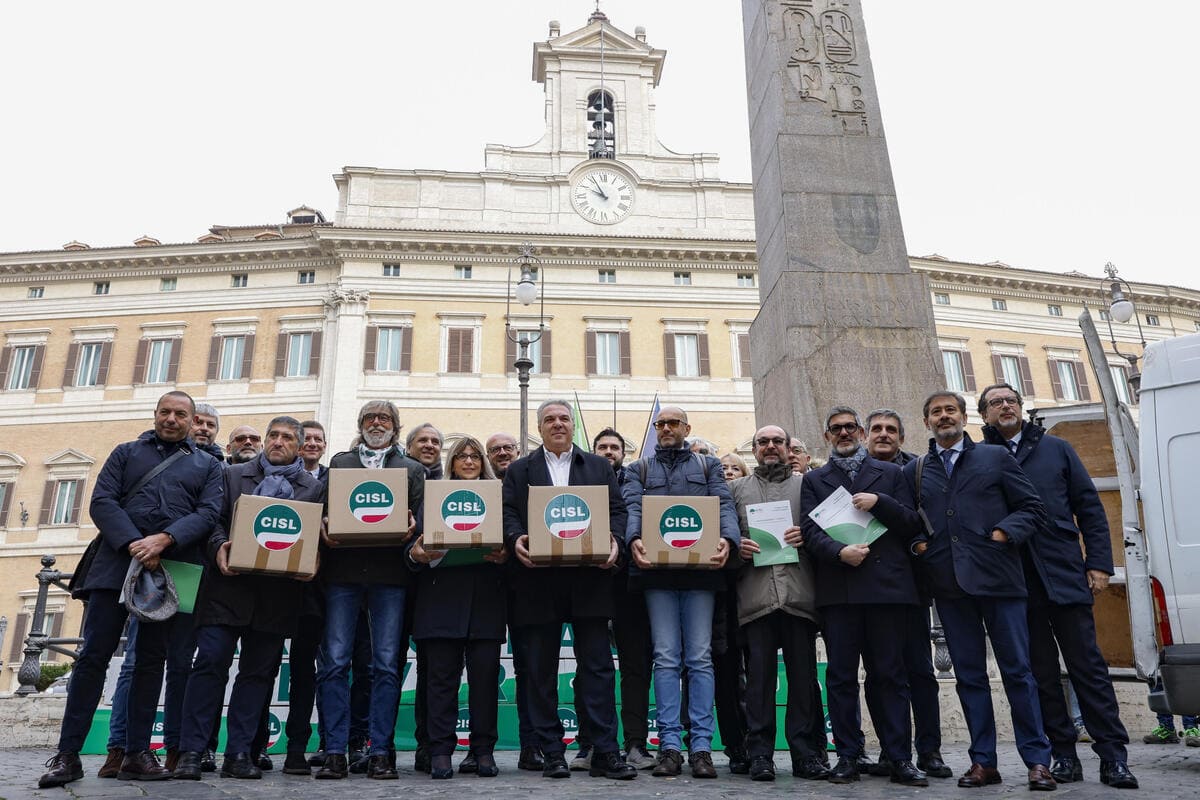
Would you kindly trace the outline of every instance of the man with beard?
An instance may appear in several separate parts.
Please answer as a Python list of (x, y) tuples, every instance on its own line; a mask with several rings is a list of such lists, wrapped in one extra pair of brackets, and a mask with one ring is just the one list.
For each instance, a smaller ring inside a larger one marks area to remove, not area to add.
[(184, 702), (184, 721), (179, 764), (173, 777), (195, 781), (201, 779), (201, 757), (211, 732), (211, 722), (222, 701), (229, 669), (236, 651), (239, 663), (227, 710), (225, 759), (221, 769), (222, 777), (257, 779), (263, 775), (250, 753), (279, 667), (285, 638), (293, 635), (297, 626), (306, 579), (252, 574), (239, 575), (229, 568), (230, 538), (234, 507), (240, 495), (253, 495), (317, 503), (325, 501), (325, 485), (307, 472), (298, 454), (302, 435), (301, 422), (291, 417), (279, 416), (269, 422), (265, 450), (254, 459), (232, 466), (225, 471), (225, 490), (223, 514), (208, 542), (209, 560), (196, 604), (197, 651)]
[(818, 618), (815, 606), (813, 568), (807, 552), (799, 549), (797, 563), (755, 566), (752, 560), (761, 547), (751, 538), (747, 515), (748, 505), (785, 501), (791, 505), (792, 525), (785, 533), (785, 543), (797, 549), (803, 544), (800, 520), (802, 477), (793, 473), (788, 457), (789, 435), (779, 426), (767, 425), (754, 432), (753, 453), (757, 465), (752, 475), (734, 481), (731, 485), (741, 531), (740, 553), (744, 563), (737, 573), (738, 620), (747, 649), (746, 684), (747, 751), (750, 758), (749, 774), (754, 781), (773, 781), (776, 769), (772, 759), (776, 737), (776, 695), (778, 679), (778, 654), (782, 650), (788, 686), (784, 725), (794, 776), (812, 780), (826, 779), (829, 770), (820, 761), (818, 746), (824, 748), (825, 734), (819, 691), (815, 694), (810, 690), (816, 679), (816, 639)]
[[(99, 702), (108, 665), (117, 647), (129, 613), (119, 595), (132, 558), (149, 570), (158, 567), (161, 557), (197, 562), (199, 546), (215, 524), (221, 508), (222, 469), (218, 461), (196, 449), (188, 434), (196, 407), (188, 394), (174, 390), (160, 397), (155, 409), (153, 428), (132, 441), (118, 445), (106, 460), (91, 496), (90, 515), (100, 532), (100, 543), (91, 565), (73, 594), (88, 601), (82, 636), (83, 642), (68, 689), (56, 755), (47, 762), (48, 771), (39, 779), (39, 788), (57, 787), (84, 777), (79, 755)], [(183, 660), (183, 675), (190, 655), (190, 615), (177, 614), (171, 620), (141, 623), (136, 645), (136, 662), (128, 696), (128, 727), (118, 779), (157, 780), (170, 778), (171, 773), (161, 766), (149, 746), (165, 662)], [(169, 688), (167, 712), (172, 725), (177, 711), (171, 701), (176, 692)]]
[(193, 419), (190, 434), (198, 447), (211, 454), (220, 461), (224, 461), (225, 453), (216, 442), (216, 437), (219, 431), (220, 421), (219, 412), (210, 404), (201, 402), (196, 404), (196, 409)]
[(228, 464), (235, 464), (244, 463), (253, 459), (262, 451), (263, 447), (261, 435), (252, 427), (244, 425), (238, 427), (231, 431), (226, 448)]
[[(405, 657), (402, 634), (407, 588), (411, 574), (406, 565), (403, 544), (369, 547), (337, 545), (327, 539), (322, 554), (322, 576), (326, 591), (325, 633), (323, 643), (325, 658), (319, 681), (326, 731), (326, 757), (316, 779), (342, 779), (348, 775), (347, 755), (350, 725), (349, 675), (360, 608), (366, 607), (370, 625), (372, 682), (369, 727), (370, 749), (367, 766), (369, 779), (397, 779), (392, 746), (400, 689), (400, 676)], [(329, 469), (408, 469), (409, 537), (421, 515), (426, 469), (398, 448), (399, 424), (397, 407), (387, 401), (370, 401), (359, 410), (358, 433), (350, 450), (331, 457)]]
[[(1119, 709), (1106, 663), (1098, 647), (1092, 607), (1093, 597), (1104, 589), (1114, 571), (1107, 515), (1091, 478), (1072, 446), (1031, 421), (1022, 423), (1022, 395), (1007, 382), (986, 387), (979, 395), (979, 411), (985, 420), (984, 441), (1006, 447), (1035, 486), (1045, 506), (1050, 529), (1032, 538), (1021, 551), (1025, 580), (1030, 595), (1027, 611), (1032, 669), (1038, 685), (1043, 721), (1056, 760), (1050, 772), (1059, 784), (1082, 780), (1082, 767), (1076, 752), (1077, 735), (1060, 683), (1059, 655), (1060, 651), (1100, 764), (1101, 782), (1119, 788), (1138, 788), (1138, 782), (1126, 766), (1128, 735), (1119, 718)], [(1081, 535), (1086, 555), (1080, 549)]]
[(1049, 771), (1052, 750), (1043, 729), (1036, 682), (1031, 670), (1026, 612), (1026, 587), (1018, 547), (1044, 531), (1045, 510), (1035, 488), (1004, 447), (975, 443), (964, 434), (967, 401), (954, 391), (942, 390), (929, 395), (923, 406), (924, 422), (933, 435), (927, 454), (904, 466), (904, 473), (927, 529), (910, 546), (931, 588), (943, 626), (955, 673), (957, 690), (970, 736), (971, 767), (957, 781), (960, 787), (973, 788), (1002, 782), (997, 767), (995, 721), (986, 663), (989, 638), (1010, 706), (1017, 748), (1029, 771), (1029, 789), (1052, 791), (1057, 786)]
[(498, 432), (489, 437), (486, 442), (487, 457), (496, 477), (502, 480), (509, 466), (516, 458), (518, 454), (518, 446), (515, 438), (506, 433)]
[(431, 480), (439, 480), (443, 477), (442, 454), (443, 438), (439, 430), (430, 423), (422, 423), (411, 430), (406, 438), (405, 448), (409, 458), (417, 461), (426, 468), (426, 477)]
[[(890, 764), (890, 781), (909, 786), (928, 786), (927, 776), (913, 765), (908, 688), (902, 656), (907, 607), (917, 605), (918, 597), (906, 546), (920, 528), (911, 495), (899, 467), (870, 457), (863, 445), (863, 430), (856, 410), (838, 405), (827, 414), (825, 438), (832, 450), (827, 464), (807, 474), (803, 480), (801, 510), (804, 546), (813, 559), (816, 579), (816, 603), (822, 614), (828, 662), (826, 684), (831, 722), (839, 759), (828, 777), (833, 784), (859, 781), (859, 762), (863, 755), (858, 677), (860, 658), (866, 673), (867, 693), (876, 699), (871, 714), (882, 749)], [(873, 543), (843, 544), (828, 533), (808, 515), (839, 489), (851, 493), (854, 508), (868, 512), (888, 527)]]

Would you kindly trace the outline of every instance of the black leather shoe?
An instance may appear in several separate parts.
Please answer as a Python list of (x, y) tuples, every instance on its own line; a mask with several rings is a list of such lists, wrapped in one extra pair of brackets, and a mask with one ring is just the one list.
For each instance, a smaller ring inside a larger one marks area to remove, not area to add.
[(311, 767), (320, 767), (324, 765), (325, 757), (325, 749), (322, 747), (306, 760)]
[(542, 771), (545, 765), (544, 758), (540, 748), (535, 746), (522, 746), (520, 752), (518, 764), (518, 769), (529, 771)]
[(58, 753), (46, 762), (47, 772), (40, 777), (38, 784), (39, 788), (48, 788), (60, 786), (83, 778), (83, 768), (78, 753)]
[(726, 747), (725, 752), (728, 759), (729, 770), (731, 774), (749, 774), (751, 771), (751, 759), (744, 748), (740, 747)]
[(876, 777), (889, 777), (892, 773), (892, 763), (885, 754), (881, 753), (877, 761), (867, 769), (867, 774)]
[(753, 781), (760, 781), (769, 782), (775, 780), (775, 767), (771, 758), (767, 756), (755, 756), (751, 760), (748, 774)]
[(172, 775), (173, 779), (178, 780), (201, 780), (202, 775), (201, 762), (202, 755), (198, 752), (185, 751), (180, 754), (178, 763)]
[(214, 751), (210, 749), (206, 749), (202, 754), (200, 763), (202, 772), (209, 773), (217, 772), (216, 756)]
[(346, 778), (348, 774), (348, 765), (346, 755), (338, 753), (326, 753), (322, 767), (314, 775), (315, 779), (321, 780)]
[(468, 752), (459, 764), (458, 771), (461, 774), (472, 774), (477, 772), (478, 766), (477, 759), (473, 752)]
[(476, 773), (478, 777), (485, 778), (495, 777), (499, 775), (499, 768), (492, 753), (481, 753), (475, 756), (476, 764)]
[(831, 783), (842, 784), (860, 781), (856, 760), (846, 757), (839, 757), (837, 763), (830, 772), (827, 780)]
[(273, 770), (273, 762), (269, 755), (265, 752), (261, 752), (252, 758), (252, 759), (258, 768), (264, 772)]
[(917, 768), (925, 772), (928, 777), (938, 778), (943, 779), (952, 777), (952, 771), (945, 763), (939, 751), (935, 751), (919, 754), (917, 762)]
[(135, 752), (127, 752), (117, 775), (117, 779), (122, 780), (155, 781), (170, 779), (172, 774), (161, 765), (153, 752), (146, 750)]
[(390, 763), (386, 753), (369, 755), (366, 774), (369, 779), (380, 780), (389, 780), (398, 779), (398, 773)]
[(237, 753), (235, 754), (226, 754), (222, 764), (220, 774), (222, 778), (257, 779), (262, 779), (262, 771), (248, 753)]
[(925, 787), (929, 785), (925, 773), (915, 767), (911, 761), (890, 762), (890, 782), (912, 787)]
[(618, 752), (601, 753), (593, 751), (588, 774), (592, 777), (602, 777), (615, 780), (631, 780), (637, 778), (637, 769), (623, 760)]
[(348, 770), (350, 774), (366, 774), (369, 762), (369, 757), (367, 753), (360, 749), (352, 749), (347, 756)]
[(855, 765), (859, 775), (868, 774), (872, 774), (872, 769), (876, 764), (864, 753), (860, 753), (854, 761)]
[(570, 770), (562, 753), (550, 755), (543, 755), (544, 761), (542, 772), (542, 777), (559, 779), (570, 777)]
[(1083, 780), (1083, 772), (1081, 763), (1077, 757), (1062, 757), (1055, 760), (1050, 770), (1050, 774), (1057, 783), (1070, 783)]
[(1100, 763), (1100, 779), (1102, 783), (1115, 788), (1137, 789), (1139, 786), (1138, 781), (1128, 768), (1126, 762), (1120, 761), (1102, 761)]
[(447, 755), (436, 755), (430, 757), (430, 774), (432, 779), (438, 780), (453, 779), (454, 771), (451, 756)]
[(427, 749), (419, 746), (414, 754), (414, 771), (429, 773), (431, 770), (431, 758)]
[(303, 752), (287, 752), (282, 769), (282, 774), (295, 775), (311, 776), (311, 767)]
[(809, 756), (798, 759), (793, 759), (792, 768), (792, 773), (794, 777), (810, 780), (824, 780), (828, 779), (830, 772), (829, 768), (824, 765), (818, 757), (814, 756)]

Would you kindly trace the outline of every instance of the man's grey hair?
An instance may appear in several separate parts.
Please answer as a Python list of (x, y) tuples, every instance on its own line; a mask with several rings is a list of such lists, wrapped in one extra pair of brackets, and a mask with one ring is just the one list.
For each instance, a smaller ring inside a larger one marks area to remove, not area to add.
[(428, 422), (424, 422), (411, 429), (406, 438), (405, 445), (406, 450), (410, 449), (413, 443), (421, 431), (427, 429), (432, 430), (437, 436), (440, 444), (444, 444), (444, 438), (440, 430)]
[(866, 427), (869, 430), (875, 418), (893, 418), (897, 421), (898, 433), (901, 438), (905, 438), (905, 432), (902, 419), (898, 412), (889, 408), (880, 408), (871, 411), (867, 416)]
[(205, 402), (200, 402), (195, 404), (194, 415), (203, 415), (211, 417), (215, 420), (217, 429), (219, 432), (220, 424), (220, 415), (216, 408), (210, 404)]
[(297, 442), (303, 442), (304, 437), (302, 423), (297, 419), (290, 416), (282, 415), (274, 418), (270, 421), (267, 427), (268, 436), (271, 429), (277, 426), (286, 427), (291, 429), (295, 435)]
[(710, 441), (701, 437), (690, 437), (685, 440), (688, 448), (693, 450), (698, 446), (707, 451), (707, 455), (717, 456), (718, 452), (718, 447)]
[(544, 410), (551, 406), (563, 406), (571, 413), (573, 418), (574, 413), (574, 409), (571, 401), (564, 399), (549, 399), (542, 402), (538, 407), (536, 413), (536, 418), (539, 425), (542, 421)]
[(827, 415), (824, 428), (828, 429), (830, 420), (839, 415), (852, 415), (856, 424), (860, 427), (862, 426), (861, 420), (856, 410), (847, 406), (834, 406)]

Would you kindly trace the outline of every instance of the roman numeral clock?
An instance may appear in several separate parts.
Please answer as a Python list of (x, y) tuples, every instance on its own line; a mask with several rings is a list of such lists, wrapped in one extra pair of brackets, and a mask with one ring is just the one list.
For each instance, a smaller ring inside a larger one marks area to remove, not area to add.
[(632, 183), (621, 173), (608, 166), (599, 166), (583, 170), (571, 182), (571, 199), (574, 210), (584, 219), (597, 224), (614, 224), (622, 221), (631, 213), (635, 200), (635, 193)]

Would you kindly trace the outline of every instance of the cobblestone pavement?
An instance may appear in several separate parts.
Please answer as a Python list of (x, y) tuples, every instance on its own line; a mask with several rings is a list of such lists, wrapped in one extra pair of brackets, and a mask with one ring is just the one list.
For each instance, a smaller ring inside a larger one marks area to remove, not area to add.
[[(923, 797), (963, 797), (1030, 796), (1025, 784), (1025, 769), (1008, 743), (1000, 751), (1003, 784), (978, 790), (957, 789), (954, 779), (932, 780), (928, 790), (893, 786), (884, 778), (864, 777), (861, 783), (840, 786), (794, 779), (785, 768), (774, 783), (752, 782), (745, 776), (730, 776), (720, 753), (715, 759), (721, 773), (719, 780), (695, 780), (688, 776), (670, 779), (655, 779), (643, 771), (635, 781), (620, 783), (573, 773), (571, 779), (554, 781), (516, 769), (516, 753), (497, 753), (502, 775), (492, 780), (457, 774), (452, 780), (434, 782), (426, 775), (412, 772), (412, 753), (401, 753), (399, 781), (371, 781), (360, 775), (340, 781), (319, 781), (279, 773), (282, 757), (276, 757), (276, 769), (257, 781), (224, 779), (208, 774), (203, 781), (142, 783), (97, 779), (94, 774), (104, 760), (101, 756), (84, 756), (86, 777), (63, 788), (40, 790), (35, 787), (44, 761), (53, 754), (45, 750), (0, 750), (0, 800), (25, 800), (29, 798), (168, 798), (172, 800), (287, 800), (303, 798), (341, 798), (351, 794), (355, 799), (392, 798), (400, 794), (413, 798), (491, 798), (501, 795), (513, 799), (551, 797), (558, 799), (619, 797), (640, 800), (714, 798), (777, 798), (840, 797), (861, 799)], [(1085, 772), (1085, 782), (1060, 786), (1055, 798), (1102, 798), (1106, 796), (1170, 798), (1200, 798), (1200, 748), (1135, 744), (1130, 747), (1130, 765), (1142, 784), (1138, 794), (1109, 789), (1098, 782), (1098, 759), (1081, 749)], [(964, 747), (944, 749), (944, 756), (957, 775), (968, 766)], [(790, 767), (787, 753), (776, 753), (776, 767)]]

